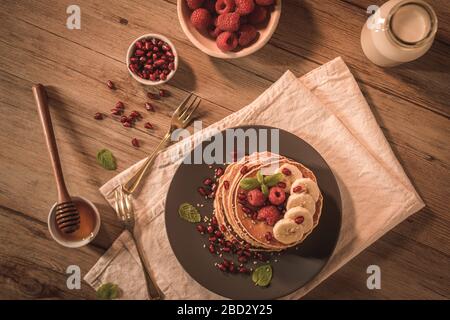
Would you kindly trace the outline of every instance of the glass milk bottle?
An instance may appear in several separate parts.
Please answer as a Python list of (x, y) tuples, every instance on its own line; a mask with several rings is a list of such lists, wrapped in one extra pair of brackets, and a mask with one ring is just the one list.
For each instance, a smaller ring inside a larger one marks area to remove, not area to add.
[(414, 60), (420, 57), (428, 51), (432, 44), (437, 30), (437, 18), (433, 8), (424, 1), (420, 0), (390, 0), (377, 9), (372, 16), (368, 19), (363, 28), (361, 34), (361, 45), (364, 53), (369, 60), (378, 65), (384, 67), (388, 67), (397, 65)]

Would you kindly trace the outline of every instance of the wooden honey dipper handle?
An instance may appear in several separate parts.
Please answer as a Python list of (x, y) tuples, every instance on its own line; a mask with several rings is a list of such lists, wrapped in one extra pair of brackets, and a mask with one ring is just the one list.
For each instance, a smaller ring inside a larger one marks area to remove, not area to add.
[(59, 156), (55, 137), (54, 133), (50, 114), (47, 101), (47, 96), (45, 88), (42, 84), (37, 84), (32, 87), (33, 94), (36, 102), (39, 115), (43, 129), (46, 142), (51, 161), (52, 166), (56, 182), (58, 193), (58, 202), (61, 203), (67, 202), (71, 202), (71, 198), (67, 190), (64, 180)]

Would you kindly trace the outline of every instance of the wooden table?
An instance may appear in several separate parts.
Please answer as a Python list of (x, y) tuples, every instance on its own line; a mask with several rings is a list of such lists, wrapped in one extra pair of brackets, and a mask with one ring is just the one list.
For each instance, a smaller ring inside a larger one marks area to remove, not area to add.
[[(162, 137), (174, 109), (188, 92), (195, 91), (203, 98), (202, 120), (208, 125), (243, 107), (254, 99), (289, 69), (299, 76), (338, 56), (342, 56), (355, 76), (393, 150), (426, 204), (425, 208), (396, 227), (309, 294), (306, 298), (450, 299), (450, 221), (449, 210), (450, 188), (450, 121), (450, 7), (447, 0), (429, 0), (439, 16), (439, 31), (432, 49), (418, 61), (391, 69), (378, 68), (364, 57), (360, 47), (359, 37), (368, 5), (383, 2), (374, 0), (320, 1), (284, 0), (281, 22), (271, 41), (261, 50), (250, 57), (228, 61), (210, 58), (194, 47), (182, 32), (176, 13), (176, 0), (98, 1), (80, 0), (76, 2), (81, 8), (81, 30), (67, 30), (66, 25), (66, 9), (72, 2), (63, 0), (27, 1), (3, 0), (0, 4), (0, 60), (1, 168), (0, 183), (0, 298), (94, 298), (94, 291), (83, 282), (81, 290), (67, 290), (65, 271), (68, 265), (78, 264), (84, 275), (122, 231), (114, 213), (97, 190), (102, 184), (146, 155)], [(46, 222), (49, 208), (56, 200), (56, 191), (42, 132), (31, 92), (31, 85), (40, 81), (48, 86), (52, 114), (69, 190), (74, 194), (88, 197), (101, 209), (103, 223), (100, 233), (91, 245), (78, 250), (62, 248), (50, 238)], [(155, 125), (155, 130), (147, 132), (141, 125), (129, 130), (110, 117), (100, 121), (92, 119), (95, 112), (108, 113), (118, 100), (124, 101), (128, 109), (143, 110), (148, 90), (129, 77), (124, 60), (127, 47), (135, 37), (150, 32), (165, 34), (173, 40), (181, 56), (181, 65), (174, 79), (164, 87), (171, 95), (157, 103), (157, 112), (144, 116)], [(105, 171), (96, 162), (95, 155), (100, 148), (110, 148), (118, 159), (118, 172)], [(380, 265), (382, 272), (382, 290), (368, 290), (366, 268), (372, 264)], [(104, 83), (109, 79), (115, 82), (118, 90), (110, 91)], [(133, 148), (130, 140), (135, 137), (143, 143), (140, 149)]]

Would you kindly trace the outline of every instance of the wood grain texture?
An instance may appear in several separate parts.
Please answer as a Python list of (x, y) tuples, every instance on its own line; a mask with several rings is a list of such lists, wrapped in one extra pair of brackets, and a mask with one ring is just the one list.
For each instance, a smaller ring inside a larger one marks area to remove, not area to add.
[[(271, 41), (259, 52), (243, 59), (226, 61), (208, 57), (195, 48), (186, 38), (178, 23), (175, 0), (129, 1), (77, 1), (82, 11), (82, 30), (68, 30), (65, 26), (67, 2), (61, 0), (19, 1), (8, 0), (0, 2), (0, 113), (3, 117), (0, 139), (2, 172), (0, 178), (0, 298), (94, 298), (92, 290), (84, 283), (81, 291), (66, 290), (64, 269), (70, 264), (78, 264), (86, 273), (122, 230), (113, 212), (97, 189), (110, 178), (145, 156), (158, 142), (169, 123), (171, 113), (188, 92), (194, 91), (203, 98), (200, 113), (204, 126), (215, 122), (248, 104), (289, 69), (299, 76), (338, 56), (342, 56), (349, 66), (396, 155), (427, 205), (425, 209), (406, 220), (310, 293), (306, 298), (449, 299), (450, 233), (449, 217), (450, 179), (450, 105), (450, 9), (446, 0), (429, 0), (439, 17), (439, 31), (430, 52), (417, 61), (391, 69), (382, 69), (368, 62), (360, 50), (359, 37), (369, 4), (382, 4), (380, 0), (313, 1), (285, 0), (280, 24)], [(99, 236), (87, 248), (72, 250), (62, 248), (51, 240), (45, 225), (49, 208), (56, 201), (56, 190), (41, 128), (31, 92), (31, 85), (42, 81), (48, 88), (52, 117), (67, 185), (71, 194), (85, 196), (99, 206), (103, 223)], [(157, 113), (145, 113), (146, 92), (156, 90), (142, 86), (128, 76), (124, 59), (129, 43), (138, 36), (150, 32), (161, 33), (170, 36), (181, 57), (181, 64), (173, 80), (162, 88), (170, 91), (170, 97), (155, 102)], [(101, 121), (92, 119), (95, 112), (107, 113), (119, 99), (125, 103), (127, 110), (140, 110), (145, 119), (137, 128), (127, 129), (110, 116)], [(105, 147), (113, 151), (118, 160), (118, 172), (105, 171), (96, 163), (95, 153)], [(365, 283), (367, 278), (366, 269), (369, 264), (379, 264), (383, 273), (382, 290), (367, 290)], [(141, 149), (132, 148), (130, 141), (135, 137), (141, 141)], [(115, 82), (117, 90), (111, 91), (104, 84), (109, 79)], [(145, 121), (153, 122), (155, 130), (149, 131), (142, 128)]]

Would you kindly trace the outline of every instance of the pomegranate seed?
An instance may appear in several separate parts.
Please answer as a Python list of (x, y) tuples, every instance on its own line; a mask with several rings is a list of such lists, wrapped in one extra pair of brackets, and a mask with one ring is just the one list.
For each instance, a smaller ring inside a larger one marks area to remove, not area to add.
[(164, 81), (164, 79), (165, 81), (167, 77), (166, 74), (162, 73), (160, 76), (160, 79)]
[(165, 97), (167, 94), (166, 90), (162, 89), (160, 89), (159, 92), (159, 96), (161, 97)]
[(251, 214), (252, 212), (253, 211), (249, 208), (245, 206), (243, 206), (242, 209), (243, 212), (247, 214)]
[(278, 181), (277, 186), (284, 189), (285, 187), (286, 189), (286, 183), (282, 182), (279, 182)]
[(118, 101), (117, 103), (116, 101), (115, 108), (121, 110), (125, 109), (124, 103), (122, 101)]
[(227, 270), (227, 268), (221, 263), (222, 264), (218, 264), (217, 266), (221, 271), (226, 272)]
[(217, 230), (218, 231), (214, 231), (216, 232), (214, 233), (216, 237), (221, 238), (223, 235), (221, 231)]
[(211, 190), (214, 191), (216, 190), (217, 186), (216, 182), (215, 184), (214, 182), (211, 186)]
[(246, 201), (245, 201), (247, 197), (246, 196), (245, 194), (238, 194), (238, 198), (241, 202), (242, 201), (246, 203)]
[(130, 117), (135, 118), (141, 118), (141, 114), (137, 111), (132, 111), (130, 115)]
[(211, 199), (213, 199), (215, 196), (215, 192), (212, 192), (208, 194), (208, 198)]
[(304, 191), (302, 186), (300, 184), (298, 187), (297, 185), (294, 189), (293, 187), (293, 192), (296, 193), (302, 193)]
[(228, 190), (230, 186), (229, 181), (224, 181), (224, 186), (225, 190)]
[(240, 200), (239, 198), (238, 203), (242, 205), (242, 206), (246, 206), (247, 205), (247, 201), (245, 200)]
[(94, 114), (94, 119), (98, 120), (102, 120), (103, 118), (103, 114), (99, 112), (98, 112)]
[(285, 167), (282, 171), (282, 173), (286, 176), (290, 176), (292, 174), (290, 170), (286, 168)]
[(149, 92), (148, 91), (147, 96), (149, 99), (158, 100), (160, 98), (159, 95), (154, 94), (154, 93)]
[(245, 267), (240, 267), (239, 269), (239, 273), (248, 273), (249, 272), (247, 268)]
[(202, 187), (200, 187), (196, 190), (201, 194), (199, 195), (206, 196), (207, 194), (206, 190)]
[(108, 88), (112, 90), (116, 88), (115, 87), (114, 83), (110, 80), (108, 80), (106, 84), (107, 84)]
[(246, 174), (248, 171), (248, 167), (244, 165), (241, 169), (240, 172), (242, 174)]
[(139, 49), (138, 48), (135, 52), (135, 55), (138, 56), (143, 56), (145, 53), (143, 50)]
[(204, 233), (205, 231), (205, 226), (201, 224), (198, 224), (196, 227), (197, 231), (201, 233)]
[(146, 102), (145, 104), (145, 108), (147, 111), (151, 111), (153, 112), (155, 111), (154, 106), (150, 103)]
[(238, 259), (239, 262), (242, 263), (246, 263), (248, 261), (246, 257), (244, 256), (240, 256)]
[(138, 40), (135, 44), (135, 47), (138, 49), (142, 49), (142, 43), (139, 41)]
[(122, 114), (122, 110), (121, 110), (114, 108), (112, 109), (111, 110), (111, 114), (114, 115), (120, 115)]
[(129, 120), (127, 116), (123, 115), (122, 117), (121, 115), (120, 122), (123, 123), (130, 121)]
[(153, 125), (151, 123), (147, 122), (146, 122), (144, 126), (146, 129), (153, 129)]
[(218, 224), (216, 217), (212, 217), (211, 220), (211, 224), (215, 226), (216, 225)]
[(208, 178), (207, 178), (203, 180), (203, 184), (207, 186), (210, 186), (212, 183), (212, 179)]
[(219, 167), (215, 169), (215, 176), (218, 177), (222, 176), (224, 172), (224, 169), (220, 167)]
[(214, 228), (212, 226), (208, 226), (207, 229), (208, 234), (212, 234), (214, 232)]
[(132, 141), (132, 145), (135, 147), (139, 147), (140, 145), (139, 140), (137, 138), (133, 138)]
[(226, 241), (225, 244), (225, 246), (231, 248), (233, 244), (232, 243), (231, 241)]
[[(132, 123), (128, 121), (128, 118), (127, 121), (123, 122), (123, 126), (129, 128), (133, 127), (132, 126)], [(132, 141), (133, 145), (134, 145), (134, 144)]]
[(227, 269), (231, 264), (230, 263), (230, 261), (229, 261), (225, 259), (224, 259), (222, 263)]
[(213, 236), (211, 238), (210, 236), (208, 240), (210, 241), (208, 242), (213, 242), (217, 241), (217, 238)]
[(248, 250), (244, 250), (243, 253), (245, 256), (250, 257), (251, 257), (251, 252)]
[(267, 232), (265, 235), (265, 239), (268, 241), (271, 241), (273, 238), (273, 236), (271, 232)]
[(220, 228), (220, 229), (222, 232), (226, 232), (227, 229), (225, 225), (221, 225)]
[(215, 253), (215, 248), (213, 244), (210, 244), (208, 250), (209, 248), (210, 253)]
[(304, 221), (304, 217), (302, 216), (298, 216), (300, 217), (296, 217), (294, 221), (298, 224), (302, 224)]
[(228, 252), (227, 253), (231, 251), (232, 250), (228, 247), (226, 247), (222, 248), (223, 253), (224, 252)]
[(169, 70), (175, 70), (175, 64), (172, 62), (170, 62), (168, 66)]

